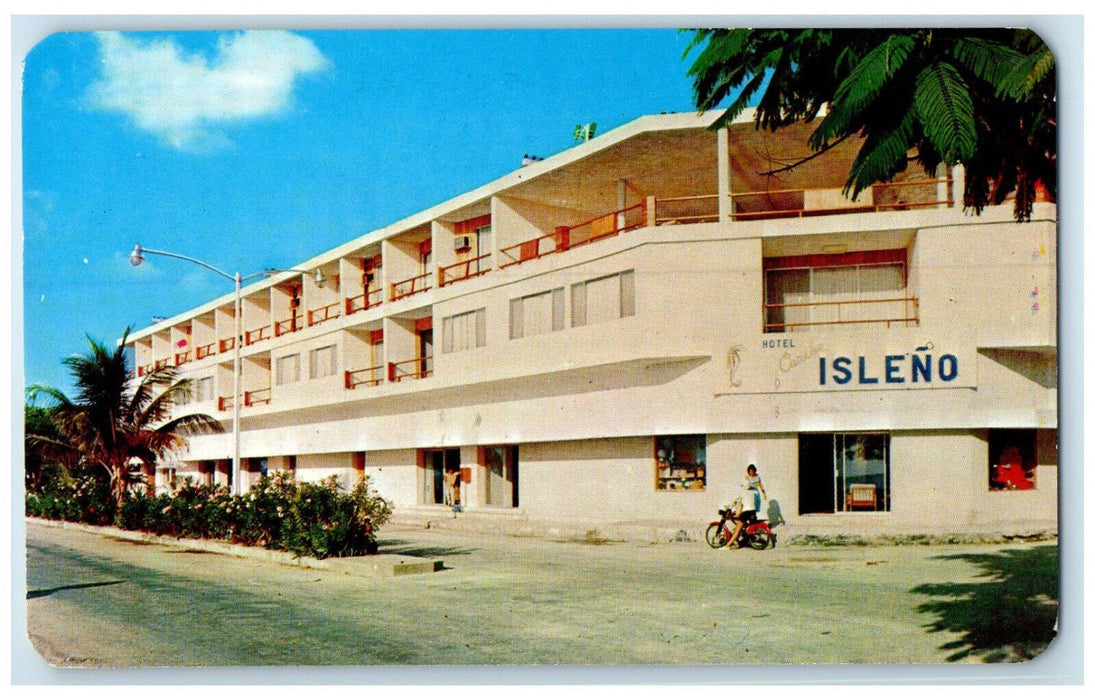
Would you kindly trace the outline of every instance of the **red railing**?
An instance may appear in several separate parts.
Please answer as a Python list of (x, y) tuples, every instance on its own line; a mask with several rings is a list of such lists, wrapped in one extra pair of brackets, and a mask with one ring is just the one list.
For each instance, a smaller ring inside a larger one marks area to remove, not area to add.
[(219, 396), (218, 399), (218, 410), (223, 412), (229, 410), (233, 407), (234, 402), (233, 397), (227, 396)]
[[(785, 332), (800, 327), (873, 323), (883, 323), (890, 328), (893, 324), (918, 325), (918, 297), (901, 297), (876, 300), (858, 300), (777, 304), (764, 304), (765, 314), (764, 332)], [(832, 308), (836, 311), (831, 319), (802, 321), (773, 320), (773, 317), (783, 313), (785, 309), (797, 309), (815, 308)], [(892, 305), (881, 309), (874, 315), (861, 318), (849, 318), (844, 316), (844, 307), (853, 307), (860, 311), (867, 305), (887, 305)], [(891, 309), (898, 313), (887, 313)]]
[(154, 371), (154, 363), (147, 363), (149, 364), (138, 366), (137, 369), (137, 376), (139, 377), (150, 373)]
[[(503, 260), (499, 267), (506, 267), (518, 264), (616, 235), (623, 232), (645, 226), (647, 222), (645, 201), (638, 204), (602, 215), (572, 226), (558, 226), (552, 234), (548, 234), (500, 249)], [(550, 240), (552, 244), (549, 248), (543, 244)]]
[(167, 368), (170, 364), (170, 358), (166, 358), (159, 360), (155, 361), (153, 365), (153, 371), (158, 371)]
[(302, 321), (302, 315), (295, 314), (287, 319), (275, 322), (274, 327), (274, 336), (276, 337), (301, 330), (303, 326)]
[[(850, 204), (834, 207), (806, 208), (805, 192), (820, 190), (793, 189), (731, 194), (734, 210), (732, 220), (745, 220), (779, 218), (796, 218), (847, 213), (880, 212), (884, 211), (953, 206), (953, 199), (949, 193), (946, 199), (939, 199), (936, 193), (940, 184), (950, 185), (953, 181), (949, 178), (908, 180), (899, 182), (875, 184), (872, 188), (872, 204)], [(893, 201), (879, 201), (880, 197), (886, 198), (886, 193), (907, 188), (924, 188), (927, 196), (916, 199), (902, 199), (899, 193)], [(742, 207), (754, 210), (741, 211)]]
[(229, 338), (227, 339), (221, 339), (218, 344), (220, 354), (233, 349), (235, 345), (235, 338)]
[(377, 386), (384, 381), (383, 373), (385, 368), (383, 364), (378, 366), (345, 372), (345, 387), (351, 390), (361, 385)]
[(176, 353), (174, 356), (174, 362), (176, 366), (181, 365), (190, 361), (190, 352), (191, 351), (187, 350), (180, 353)]
[(307, 315), (308, 325), (311, 326), (339, 317), (339, 303), (337, 302), (315, 309), (307, 311)]
[[(398, 382), (404, 379), (419, 379), (428, 377), (432, 375), (432, 356), (426, 356), (403, 361), (388, 363), (388, 382)], [(410, 369), (406, 369), (409, 365)]]
[(426, 291), (430, 289), (430, 279), (433, 273), (427, 272), (411, 278), (397, 282), (391, 284), (390, 295), (390, 300), (395, 301), (411, 295)]
[(270, 339), (270, 334), (271, 326), (266, 325), (250, 330), (246, 331), (244, 338), (244, 344), (249, 346), (260, 341)]
[(259, 404), (270, 404), (270, 395), (271, 389), (268, 387), (262, 389), (244, 392), (244, 406), (251, 406)]
[(201, 346), (198, 346), (195, 350), (195, 355), (197, 360), (200, 360), (206, 357), (216, 354), (216, 342)]
[(486, 254), (439, 268), (439, 286), (442, 287), (448, 284), (482, 275), (491, 269), (489, 264), (483, 264), (491, 258), (490, 254)]

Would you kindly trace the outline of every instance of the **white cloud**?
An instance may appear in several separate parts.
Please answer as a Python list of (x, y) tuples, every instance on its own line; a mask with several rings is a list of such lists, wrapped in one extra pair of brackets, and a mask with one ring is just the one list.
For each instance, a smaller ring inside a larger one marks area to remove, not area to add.
[(226, 138), (217, 128), (232, 122), (259, 118), (281, 112), (290, 105), (293, 83), (298, 76), (323, 69), (329, 62), (310, 40), (286, 31), (246, 31), (223, 36), (218, 42), (215, 54), (210, 60), (198, 53), (188, 53), (171, 40), (142, 41), (114, 32), (99, 33), (102, 78), (90, 87), (90, 96), (96, 107), (127, 113), (137, 127), (155, 134), (165, 142), (177, 148), (205, 148)]

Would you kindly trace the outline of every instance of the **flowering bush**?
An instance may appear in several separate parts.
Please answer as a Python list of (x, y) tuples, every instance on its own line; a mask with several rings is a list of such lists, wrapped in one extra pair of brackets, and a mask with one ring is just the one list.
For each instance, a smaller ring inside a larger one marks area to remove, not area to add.
[(367, 478), (357, 483), (348, 493), (342, 489), (337, 476), (318, 483), (296, 483), (290, 474), (278, 472), (259, 480), (248, 493), (233, 497), (224, 486), (195, 485), (189, 480), (182, 481), (173, 494), (152, 495), (143, 490), (130, 491), (116, 510), (107, 484), (51, 485), (39, 492), (27, 492), (26, 513), (30, 516), (77, 521), (100, 525), (112, 523), (121, 528), (177, 537), (218, 539), (321, 558), (368, 554), (377, 552), (376, 532), (391, 516), (390, 504), (369, 489)]

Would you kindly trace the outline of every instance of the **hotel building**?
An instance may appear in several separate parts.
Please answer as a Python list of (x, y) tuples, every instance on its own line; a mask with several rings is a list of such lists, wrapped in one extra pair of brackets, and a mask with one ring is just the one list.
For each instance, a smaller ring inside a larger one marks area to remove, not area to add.
[[(1056, 204), (1039, 200), (1029, 222), (1015, 223), (1011, 203), (964, 214), (960, 167), (930, 177), (912, 170), (849, 201), (841, 191), (858, 144), (847, 143), (785, 172), (806, 154), (807, 125), (770, 133), (754, 129), (751, 115), (721, 131), (707, 128), (716, 115), (650, 115), (335, 248), (243, 289), (238, 338), (234, 294), (218, 298), (135, 333), (129, 339), (139, 374), (170, 364), (193, 381), (194, 399), (180, 410), (206, 412), (232, 425), (235, 343), (240, 348), (240, 490), (271, 470), (289, 470), (301, 481), (339, 475), (345, 485), (365, 475), (401, 516), (453, 517), (445, 474), (458, 473), (460, 514), (504, 529), (543, 525), (578, 529), (699, 528), (738, 493), (747, 464), (756, 464), (770, 500), (765, 513), (794, 532), (880, 533), (1057, 528)], [(159, 487), (177, 476), (227, 484), (232, 478), (232, 435), (190, 437), (186, 448), (156, 470)]]

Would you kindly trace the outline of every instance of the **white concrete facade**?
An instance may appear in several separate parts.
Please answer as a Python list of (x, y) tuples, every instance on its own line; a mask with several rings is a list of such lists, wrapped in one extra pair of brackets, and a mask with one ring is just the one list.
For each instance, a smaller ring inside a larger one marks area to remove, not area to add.
[[(1010, 204), (968, 216), (954, 201), (962, 171), (930, 179), (914, 173), (848, 201), (839, 193), (852, 151), (839, 149), (772, 184), (761, 156), (788, 159), (803, 149), (800, 130), (766, 134), (743, 122), (718, 133), (705, 128), (714, 117), (649, 116), (295, 266), (323, 270), (330, 283), (318, 288), (310, 276), (290, 272), (243, 289), (241, 486), (254, 482), (260, 463), (310, 481), (337, 474), (347, 484), (363, 474), (397, 508), (446, 508), (445, 470), (461, 469), (459, 501), (466, 512), (501, 513), (535, 522), (598, 525), (628, 523), (696, 524), (734, 497), (748, 463), (757, 464), (770, 499), (769, 514), (801, 528), (835, 532), (1053, 528), (1057, 527), (1056, 206), (1040, 201), (1030, 222), (1014, 223)], [(231, 422), (233, 298), (228, 295), (130, 336), (139, 372), (165, 364), (213, 388), (185, 407)], [(195, 437), (173, 463), (176, 476), (197, 475), (214, 460), (221, 480), (232, 449), (229, 434)], [(1004, 482), (994, 466), (1011, 462), (1023, 474)], [(663, 444), (678, 464), (657, 464)]]

